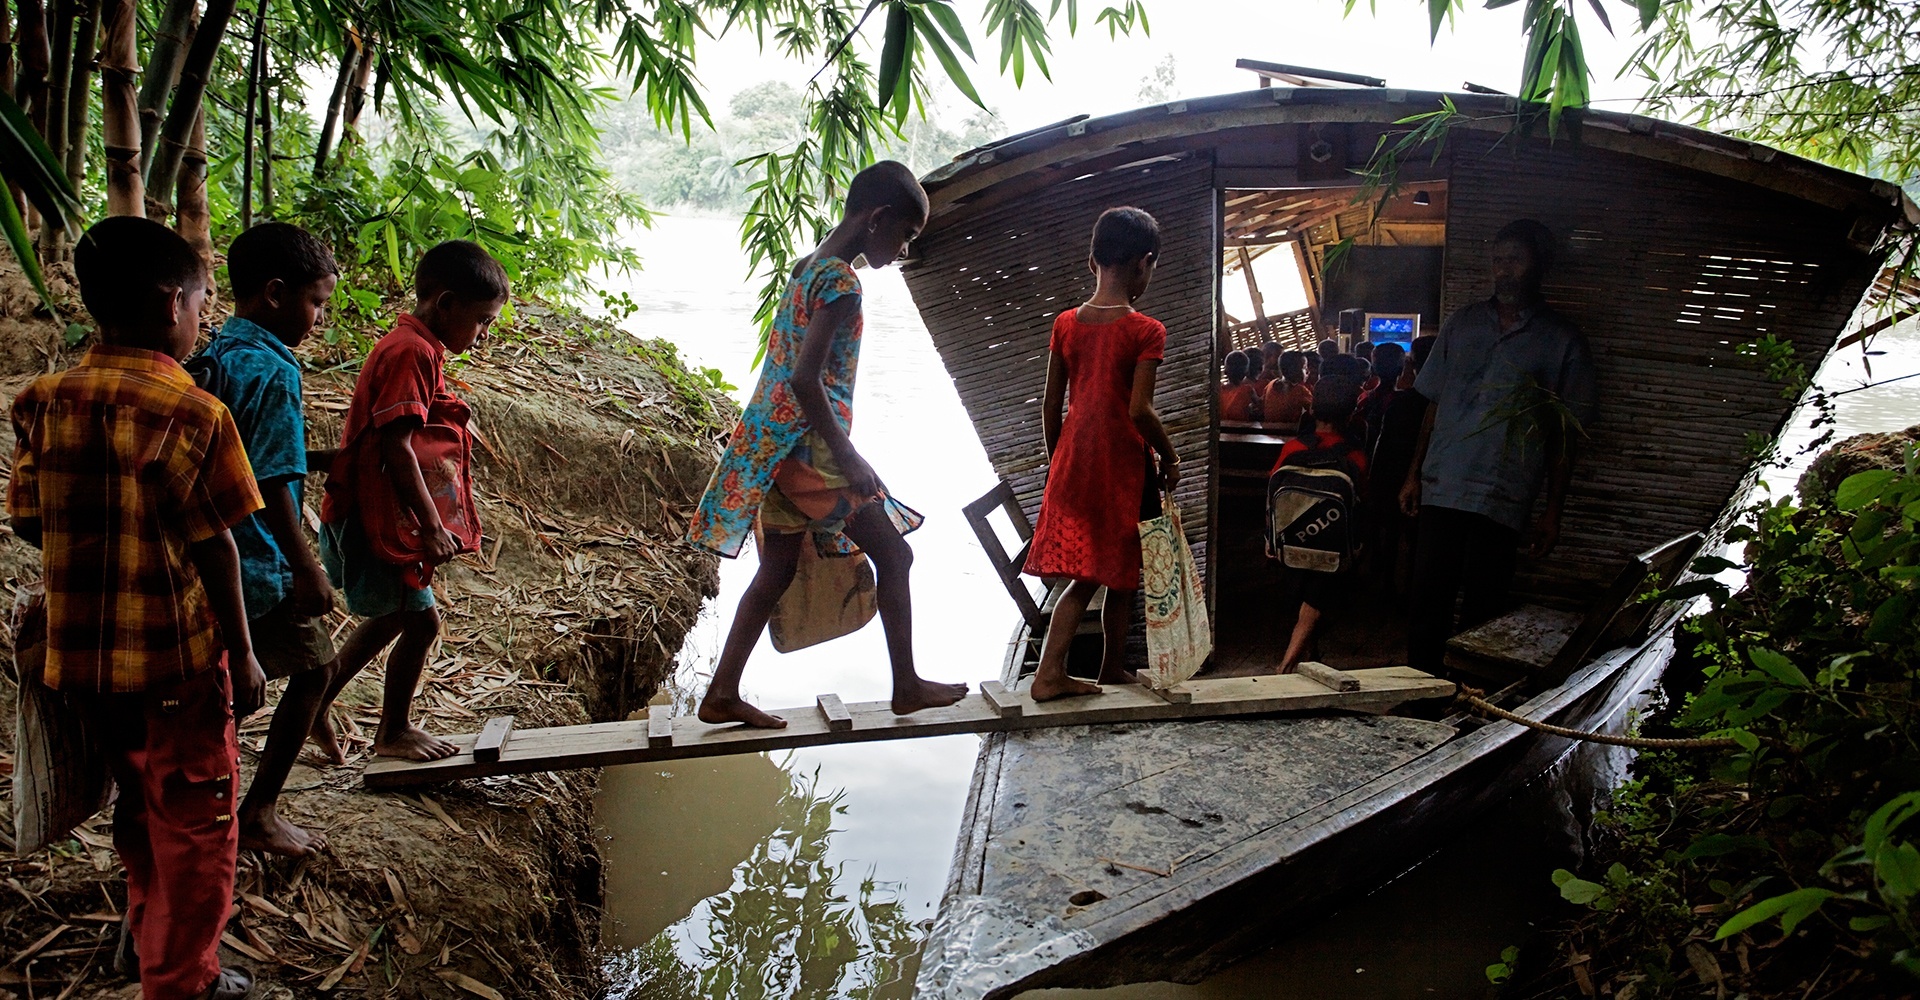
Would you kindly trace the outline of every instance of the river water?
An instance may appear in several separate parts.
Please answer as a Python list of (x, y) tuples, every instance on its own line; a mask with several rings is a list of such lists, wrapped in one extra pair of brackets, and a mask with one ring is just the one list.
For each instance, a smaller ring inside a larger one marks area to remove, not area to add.
[[(598, 806), (607, 872), (606, 963), (616, 998), (777, 997), (907, 997), (920, 934), (943, 889), (980, 738), (959, 736), (607, 769)], [(1467, 998), (1487, 995), (1484, 967), (1554, 913), (1555, 897), (1545, 878), (1569, 839), (1566, 796), (1544, 787), (1498, 815), (1466, 843), (1432, 845), (1435, 855), (1412, 873), (1273, 948), (1198, 985), (1148, 984), (1103, 991), (1047, 990), (1032, 996), (1145, 1000), (1229, 997)], [(899, 498), (929, 516), (913, 542), (916, 648), (923, 676), (974, 683), (997, 676), (1016, 615), (959, 512), (996, 480), (897, 270), (863, 271), (866, 323), (852, 437)], [(756, 282), (747, 281), (734, 219), (668, 216), (632, 236), (646, 269), (608, 278), (603, 287), (629, 294), (640, 307), (623, 325), (637, 335), (671, 340), (690, 364), (721, 370), (743, 401), (754, 382)], [(889, 688), (882, 632), (877, 622), (851, 637), (783, 656), (763, 640), (746, 670), (744, 691), (764, 706), (803, 705), (829, 691), (848, 701), (883, 700)], [(721, 594), (708, 604), (681, 653), (673, 695), (684, 702), (702, 690), (737, 600), (755, 570), (752, 549), (721, 567)], [(1872, 358), (1855, 350), (1828, 363), (1819, 380), (1832, 390), (1920, 371), (1920, 337), (1909, 324), (1879, 338)], [(1920, 377), (1841, 395), (1839, 434), (1900, 429), (1920, 419)], [(1804, 414), (1783, 440), (1787, 466), (1805, 464), (1797, 449), (1815, 435)], [(1787, 491), (1796, 472), (1789, 467), (1769, 477), (1772, 487)]]

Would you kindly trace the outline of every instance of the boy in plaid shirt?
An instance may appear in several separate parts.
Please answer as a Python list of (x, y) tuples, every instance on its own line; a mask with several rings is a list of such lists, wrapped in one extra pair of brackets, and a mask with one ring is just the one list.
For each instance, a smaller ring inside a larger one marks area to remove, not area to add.
[(263, 506), (236, 427), (225, 406), (199, 388), (177, 362), (192, 350), (209, 281), (202, 260), (185, 240), (157, 222), (118, 216), (94, 225), (75, 246), (74, 263), (84, 303), (99, 325), (99, 343), (73, 368), (38, 379), (17, 397), (11, 413), (17, 442), (7, 504), (15, 534), (42, 549), (48, 636), (42, 684), (71, 695), (108, 752), (119, 795), (113, 819), (115, 847), (128, 875), (127, 917), (145, 1000), (235, 999), (251, 989), (245, 973), (219, 968), (217, 950), (233, 893), (238, 830), (234, 816), (238, 766), (235, 719), (261, 707), (266, 683), (252, 650), (231, 527)]

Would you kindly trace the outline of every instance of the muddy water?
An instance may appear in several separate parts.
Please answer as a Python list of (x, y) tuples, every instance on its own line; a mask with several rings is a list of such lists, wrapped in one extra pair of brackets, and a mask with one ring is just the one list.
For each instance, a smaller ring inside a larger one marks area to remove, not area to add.
[[(607, 770), (599, 806), (608, 876), (607, 944), (615, 997), (808, 996), (903, 997), (909, 995), (918, 937), (943, 888), (979, 738), (963, 736)], [(1255, 957), (1198, 985), (1147, 984), (1104, 991), (1045, 991), (1032, 996), (1141, 1000), (1242, 997), (1462, 998), (1486, 995), (1484, 967), (1553, 913), (1555, 900), (1543, 874), (1564, 861), (1579, 804), (1562, 781), (1543, 783), (1461, 844), (1434, 844), (1430, 860), (1406, 876)], [(916, 647), (926, 676), (975, 682), (995, 676), (1015, 616), (958, 510), (995, 480), (897, 271), (865, 272), (867, 326), (856, 406), (855, 441), (901, 499), (930, 516), (915, 536)], [(694, 365), (720, 369), (743, 400), (753, 382), (755, 287), (746, 282), (733, 219), (667, 218), (633, 238), (647, 270), (610, 279), (607, 288), (627, 291), (642, 308), (624, 324), (637, 335), (670, 339)], [(852, 637), (780, 656), (763, 640), (745, 675), (748, 695), (770, 705), (804, 705), (824, 691), (852, 700), (880, 700), (887, 694), (886, 660), (878, 623)], [(700, 690), (754, 563), (752, 550), (721, 568), (721, 591), (686, 642), (677, 679), (682, 699)], [(1840, 434), (1897, 429), (1920, 420), (1920, 378), (1841, 396)], [(1880, 356), (1836, 358), (1820, 375), (1829, 388), (1849, 388), (1869, 378), (1920, 372), (1920, 336), (1909, 327), (1879, 339)], [(1803, 419), (1787, 436), (1786, 459), (1814, 435)], [(1575, 761), (1575, 775), (1605, 774), (1612, 768)], [(1790, 489), (1796, 470), (1770, 476), (1775, 489)]]

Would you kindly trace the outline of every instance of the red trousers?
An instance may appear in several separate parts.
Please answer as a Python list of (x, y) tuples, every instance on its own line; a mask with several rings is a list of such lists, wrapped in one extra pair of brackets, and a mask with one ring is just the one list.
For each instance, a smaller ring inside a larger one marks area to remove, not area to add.
[(216, 953), (228, 919), (234, 886), (238, 833), (235, 817), (238, 758), (229, 676), (224, 659), (209, 670), (138, 693), (83, 696), (91, 731), (107, 742), (118, 795), (113, 817), (114, 845), (128, 876), (128, 912), (139, 964), (143, 1000), (189, 1000), (203, 995), (220, 971)]

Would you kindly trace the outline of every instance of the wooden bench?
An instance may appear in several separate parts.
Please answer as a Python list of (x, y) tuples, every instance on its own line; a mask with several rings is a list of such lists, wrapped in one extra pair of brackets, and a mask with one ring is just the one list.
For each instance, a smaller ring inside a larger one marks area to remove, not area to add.
[(1444, 662), (1447, 668), (1502, 684), (1523, 679), (1529, 687), (1539, 689), (1560, 683), (1594, 651), (1622, 644), (1639, 632), (1654, 611), (1653, 604), (1636, 600), (1648, 589), (1664, 589), (1672, 584), (1702, 541), (1702, 534), (1692, 531), (1635, 556), (1585, 612), (1526, 605), (1448, 639)]

